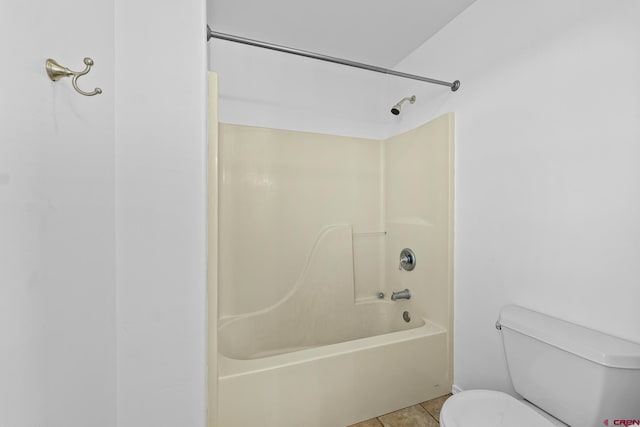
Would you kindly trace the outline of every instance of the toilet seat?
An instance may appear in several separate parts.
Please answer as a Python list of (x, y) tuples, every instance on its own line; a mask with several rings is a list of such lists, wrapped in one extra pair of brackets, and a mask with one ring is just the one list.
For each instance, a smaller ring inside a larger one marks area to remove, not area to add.
[(561, 424), (552, 421), (524, 403), (505, 393), (496, 391), (484, 390), (470, 390), (455, 394), (445, 401), (440, 414), (440, 426), (445, 427), (553, 427)]

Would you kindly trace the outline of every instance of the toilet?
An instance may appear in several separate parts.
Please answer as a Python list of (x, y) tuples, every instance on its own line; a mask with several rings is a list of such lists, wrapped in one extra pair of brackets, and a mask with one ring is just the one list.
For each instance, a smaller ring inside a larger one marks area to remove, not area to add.
[(554, 426), (593, 427), (607, 425), (640, 425), (640, 345), (515, 305), (509, 305), (502, 309), (496, 327), (500, 330), (510, 376), (515, 391), (526, 400), (519, 400), (504, 392), (485, 390), (472, 390), (456, 393), (444, 402), (440, 415), (440, 426), (445, 427), (550, 427)]

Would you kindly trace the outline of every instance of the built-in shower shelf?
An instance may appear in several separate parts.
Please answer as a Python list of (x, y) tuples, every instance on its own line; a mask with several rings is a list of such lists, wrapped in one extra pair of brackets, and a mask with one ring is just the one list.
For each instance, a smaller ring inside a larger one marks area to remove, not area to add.
[(385, 231), (375, 231), (371, 232), (353, 232), (353, 237), (383, 237), (388, 233)]
[(416, 217), (401, 217), (403, 218), (398, 218), (394, 220), (389, 220), (388, 223), (395, 225), (414, 225), (421, 226), (430, 227), (434, 226), (434, 224), (422, 218)]

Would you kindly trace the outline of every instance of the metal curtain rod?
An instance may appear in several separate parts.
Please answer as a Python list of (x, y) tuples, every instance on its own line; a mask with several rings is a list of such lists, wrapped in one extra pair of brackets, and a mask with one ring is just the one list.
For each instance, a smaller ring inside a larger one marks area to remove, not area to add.
[(214, 31), (207, 24), (207, 41), (214, 38), (239, 43), (296, 55), (338, 64), (396, 76), (450, 87), (452, 91), (457, 91), (460, 86), (460, 81), (448, 82), (411, 74), (400, 72), (393, 70), (366, 64), (325, 55), (288, 47), (264, 42), (246, 38)]

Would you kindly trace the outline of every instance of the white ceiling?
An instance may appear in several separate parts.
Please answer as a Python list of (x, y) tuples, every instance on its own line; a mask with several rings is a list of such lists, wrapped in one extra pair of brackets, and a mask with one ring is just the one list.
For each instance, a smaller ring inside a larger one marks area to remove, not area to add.
[(216, 31), (365, 63), (390, 69), (408, 55), (476, 0), (320, 0), (313, 1), (299, 0), (208, 0), (208, 24)]

